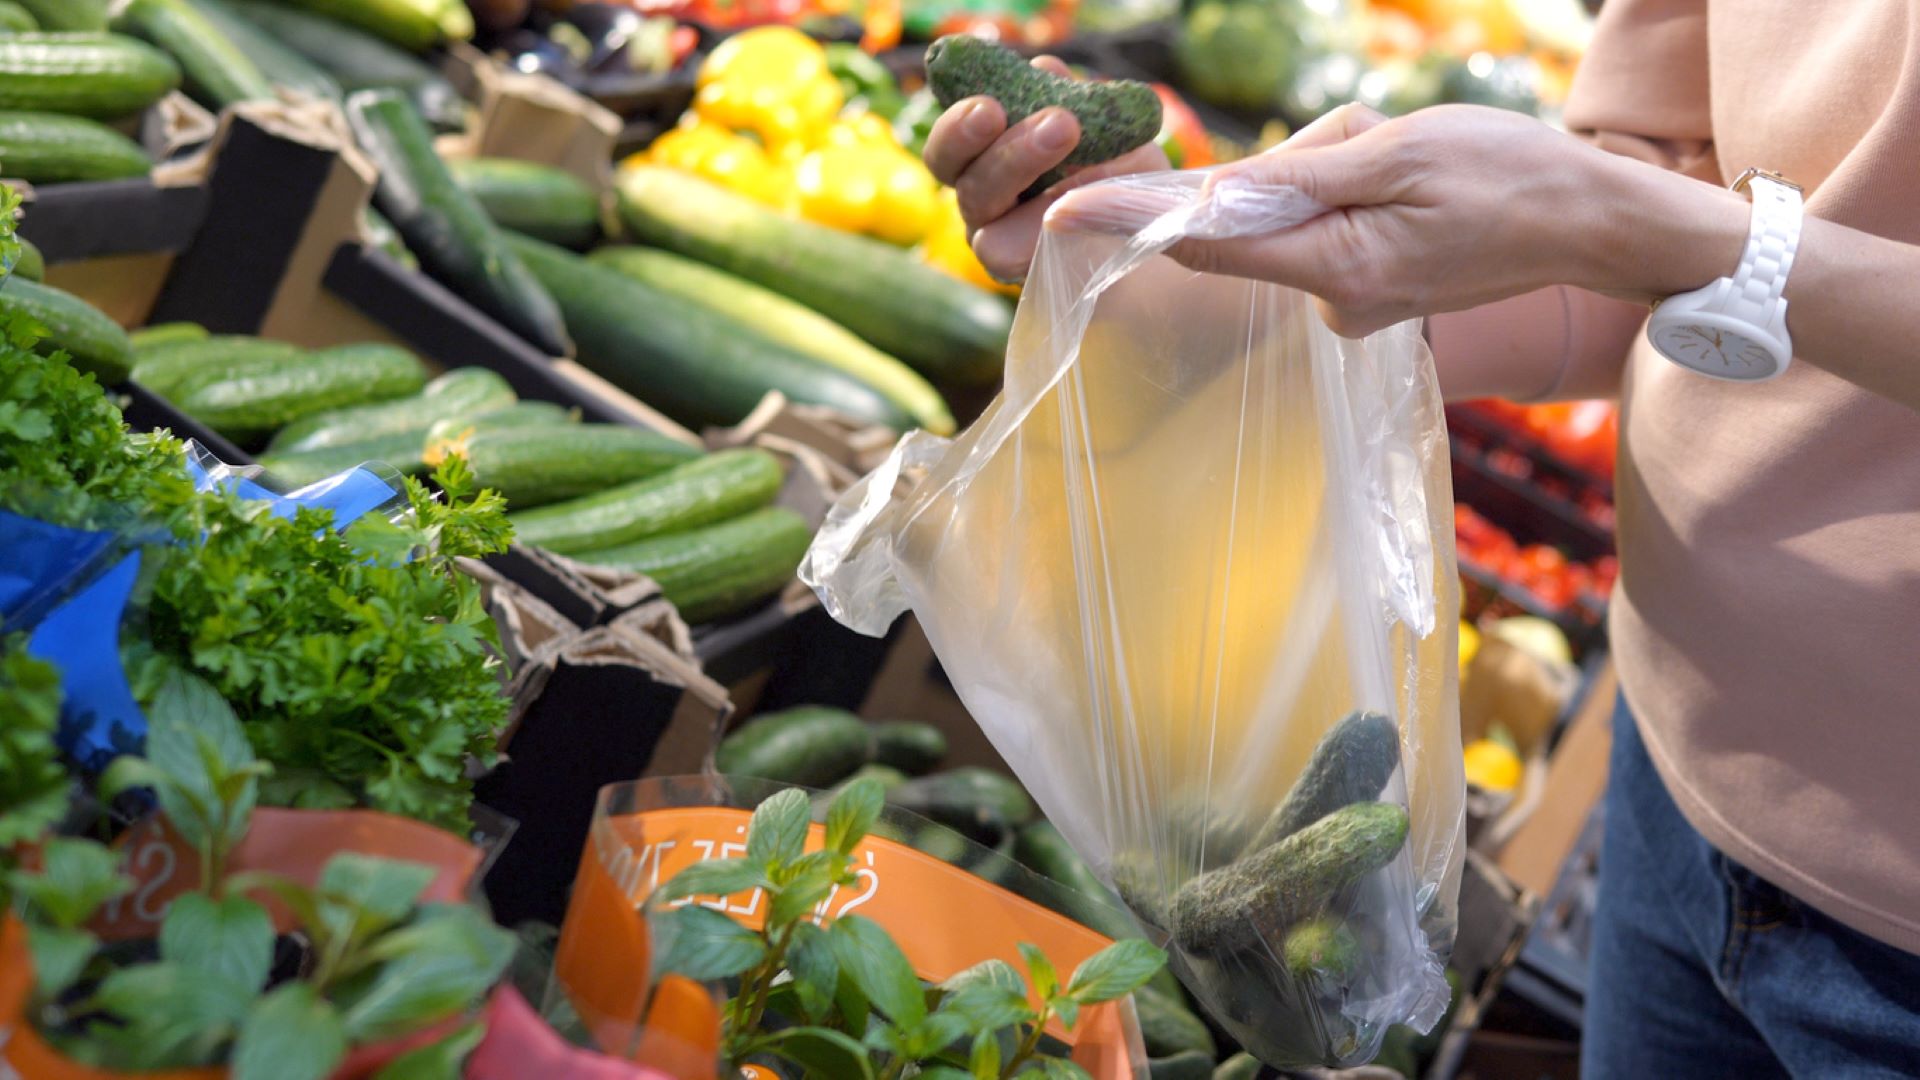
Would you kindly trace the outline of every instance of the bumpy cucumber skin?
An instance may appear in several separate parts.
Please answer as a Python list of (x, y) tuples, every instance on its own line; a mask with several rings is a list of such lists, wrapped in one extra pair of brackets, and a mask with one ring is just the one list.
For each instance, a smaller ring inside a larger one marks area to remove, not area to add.
[(1150, 986), (1144, 986), (1134, 991), (1134, 1003), (1143, 1040), (1149, 1057), (1162, 1058), (1188, 1052), (1202, 1052), (1211, 1063), (1219, 1051), (1211, 1032), (1201, 1020), (1185, 1007), (1182, 1001), (1168, 996)]
[(874, 760), (881, 764), (891, 766), (910, 775), (920, 775), (936, 767), (948, 751), (948, 740), (938, 729), (928, 724), (912, 721), (895, 721), (873, 724)]
[(54, 112), (106, 120), (138, 113), (178, 86), (182, 74), (170, 56), (137, 39), (116, 34), (29, 33), (0, 36), (0, 109)]
[(792, 579), (813, 535), (806, 520), (788, 509), (769, 507), (704, 527), (648, 538), (612, 549), (577, 554), (582, 561), (640, 572), (653, 579), (686, 622), (699, 623), (736, 614), (781, 591)]
[(59, 289), (16, 277), (0, 288), (0, 314), (24, 313), (45, 327), (48, 335), (35, 346), (42, 355), (63, 349), (79, 370), (91, 372), (102, 385), (113, 386), (125, 380), (132, 368), (132, 350), (124, 331), (102, 312), (74, 295)]
[(366, 442), (389, 434), (410, 433), (423, 445), (428, 428), (443, 419), (481, 414), (512, 405), (516, 398), (506, 379), (486, 368), (459, 368), (435, 377), (417, 396), (317, 413), (286, 425), (275, 434), (268, 449), (281, 454)]
[(518, 542), (565, 554), (601, 550), (738, 516), (771, 502), (783, 479), (778, 461), (763, 450), (747, 449), (718, 452), (656, 476), (576, 499), (510, 515)]
[(803, 706), (754, 718), (724, 737), (716, 749), (715, 766), (722, 774), (758, 777), (785, 783), (824, 788), (842, 779), (865, 763), (869, 747), (868, 727), (860, 718), (843, 710), (817, 706)]
[(1024, 789), (1014, 779), (991, 769), (968, 766), (914, 779), (889, 793), (888, 804), (916, 813), (961, 832), (982, 843), (997, 843), (1007, 830), (1025, 825), (1035, 817), (1036, 809)]
[(1283, 946), (1282, 955), (1287, 970), (1298, 980), (1317, 979), (1327, 986), (1345, 986), (1358, 971), (1361, 957), (1360, 942), (1343, 921), (1332, 915), (1322, 915), (1297, 925), (1288, 932)]
[(181, 394), (188, 388), (208, 379), (218, 378), (256, 363), (286, 361), (302, 351), (292, 344), (240, 335), (203, 335), (185, 336), (142, 345), (133, 358), (133, 377), (144, 387), (169, 399)]
[(1009, 127), (1048, 107), (1062, 107), (1073, 113), (1080, 123), (1081, 139), (1061, 164), (1036, 181), (1029, 192), (1036, 193), (1065, 178), (1065, 166), (1084, 166), (1108, 161), (1155, 139), (1162, 126), (1162, 103), (1150, 86), (1134, 81), (1083, 82), (1038, 69), (1010, 48), (974, 35), (956, 34), (937, 39), (925, 53), (928, 84), (944, 109), (975, 95), (991, 96), (1001, 104)]
[(1399, 733), (1393, 722), (1382, 714), (1357, 712), (1344, 718), (1324, 735), (1285, 800), (1253, 838), (1249, 850), (1258, 851), (1281, 840), (1343, 806), (1377, 798), (1399, 764)]
[(215, 111), (243, 102), (274, 99), (273, 84), (250, 55), (234, 43), (212, 20), (185, 0), (134, 0), (115, 17), (115, 29), (138, 36), (165, 51), (179, 63), (190, 95)]
[(531, 427), (476, 435), (464, 443), (464, 454), (479, 484), (500, 492), (512, 508), (523, 509), (573, 498), (660, 473), (701, 456), (701, 450), (643, 428), (610, 424), (593, 424), (565, 430)]
[(272, 362), (252, 364), (217, 378), (194, 377), (181, 389), (173, 401), (184, 411), (237, 441), (250, 442), (302, 417), (337, 408), (399, 398), (421, 391), (427, 375), (418, 358), (405, 350), (385, 345), (348, 345)]
[(1395, 804), (1374, 802), (1348, 805), (1267, 848), (1227, 866), (1192, 878), (1175, 893), (1169, 914), (1175, 939), (1186, 950), (1212, 952), (1240, 949), (1260, 942), (1264, 931), (1289, 926), (1316, 913), (1347, 886), (1392, 860), (1404, 843), (1408, 827), (1407, 811)]
[(0, 171), (8, 177), (41, 184), (135, 178), (149, 174), (153, 160), (137, 143), (109, 127), (87, 118), (43, 112), (0, 111)]

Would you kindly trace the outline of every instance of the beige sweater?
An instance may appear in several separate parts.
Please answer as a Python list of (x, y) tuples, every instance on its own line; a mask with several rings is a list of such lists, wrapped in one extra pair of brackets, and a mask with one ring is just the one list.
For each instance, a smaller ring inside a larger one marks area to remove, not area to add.
[[(1625, 692), (1660, 772), (1686, 817), (1718, 848), (1797, 897), (1858, 930), (1911, 952), (1920, 952), (1920, 414), (1801, 362), (1766, 385), (1717, 383), (1679, 369), (1652, 351), (1641, 334), (1625, 335), (1615, 302), (1563, 289), (1500, 305), (1506, 326), (1528, 325), (1506, 348), (1543, 348), (1562, 357), (1561, 378), (1541, 396), (1621, 395), (1624, 433), (1617, 489), (1622, 578), (1612, 609), (1612, 640)], [(1748, 165), (1778, 170), (1808, 188), (1807, 213), (1905, 243), (1920, 243), (1920, 0), (1608, 0), (1567, 109), (1568, 126), (1608, 147), (1723, 184)], [(1443, 363), (1469, 342), (1485, 345), (1490, 313), (1436, 318), (1433, 344)]]

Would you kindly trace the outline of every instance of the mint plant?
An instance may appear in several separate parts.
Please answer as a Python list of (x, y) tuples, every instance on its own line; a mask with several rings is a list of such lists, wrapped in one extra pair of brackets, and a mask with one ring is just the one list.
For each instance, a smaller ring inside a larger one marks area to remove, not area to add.
[[(800, 789), (785, 790), (763, 801), (751, 817), (744, 857), (698, 862), (664, 884), (651, 898), (650, 925), (659, 949), (656, 968), (702, 981), (727, 980), (734, 991), (724, 1011), (723, 1051), (730, 1068), (773, 1059), (808, 1077), (889, 1080), (913, 1075), (938, 1080), (997, 1080), (1014, 1077), (1085, 1077), (1085, 1071), (1050, 1050), (1044, 1029), (1056, 1019), (1070, 1030), (1084, 1007), (1123, 997), (1149, 980), (1166, 962), (1166, 953), (1142, 940), (1122, 940), (1089, 958), (1064, 980), (1038, 948), (1022, 946), (1026, 977), (1002, 960), (988, 960), (934, 987), (923, 984), (896, 943), (879, 924), (858, 915), (845, 915), (822, 927), (818, 911), (836, 887), (855, 884), (852, 852), (878, 821), (885, 795), (877, 781), (862, 778), (835, 795), (826, 814), (824, 847), (808, 853), (809, 800)], [(728, 895), (757, 888), (765, 893), (768, 915), (758, 931), (699, 904), (669, 906), (694, 897)], [(1042, 1004), (1029, 1003), (1029, 985)]]

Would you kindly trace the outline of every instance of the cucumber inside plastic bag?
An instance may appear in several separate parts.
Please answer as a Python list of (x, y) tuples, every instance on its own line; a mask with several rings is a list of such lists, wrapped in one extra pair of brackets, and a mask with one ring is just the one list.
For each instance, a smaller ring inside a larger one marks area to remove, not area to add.
[(1208, 187), (1205, 172), (1128, 177), (1085, 188), (1053, 207), (1016, 317), (1002, 394), (970, 429), (951, 441), (916, 432), (833, 507), (800, 571), (839, 622), (873, 635), (912, 610), (967, 707), (1060, 831), (1174, 955), (1174, 969), (1207, 1010), (1254, 1054), (1277, 1066), (1368, 1061), (1391, 1024), (1428, 1030), (1444, 1012), (1462, 849), (1463, 784), (1457, 711), (1457, 586), (1444, 420), (1430, 357), (1413, 323), (1350, 341), (1325, 328), (1307, 295), (1272, 284), (1192, 272), (1162, 254), (1179, 239), (1260, 235), (1299, 224), (1324, 210), (1292, 188)]

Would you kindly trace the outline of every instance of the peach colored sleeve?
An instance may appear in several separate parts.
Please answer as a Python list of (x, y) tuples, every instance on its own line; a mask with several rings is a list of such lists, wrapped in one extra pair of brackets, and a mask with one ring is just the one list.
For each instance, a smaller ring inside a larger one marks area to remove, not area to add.
[[(1707, 71), (1706, 0), (1608, 0), (1598, 19), (1594, 39), (1578, 71), (1565, 112), (1568, 129), (1601, 148), (1715, 183), (1723, 183), (1713, 146)], [(1428, 320), (1428, 336), (1439, 368), (1442, 391), (1449, 400), (1493, 396), (1530, 400), (1605, 397), (1616, 394), (1625, 357), (1647, 314), (1647, 308), (1566, 286), (1558, 286), (1466, 311), (1437, 315)]]

